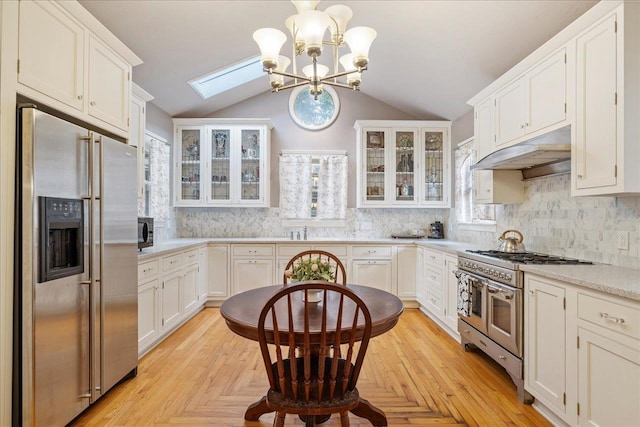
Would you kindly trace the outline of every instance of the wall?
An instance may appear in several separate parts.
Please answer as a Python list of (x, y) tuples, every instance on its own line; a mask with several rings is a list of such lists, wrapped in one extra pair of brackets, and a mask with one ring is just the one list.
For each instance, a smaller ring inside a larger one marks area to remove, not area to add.
[(281, 150), (296, 149), (325, 149), (346, 150), (349, 157), (349, 174), (348, 207), (354, 208), (356, 204), (356, 133), (353, 127), (356, 120), (375, 120), (379, 119), (400, 120), (415, 120), (416, 118), (379, 101), (363, 93), (337, 89), (340, 102), (340, 111), (336, 120), (330, 127), (317, 131), (309, 131), (298, 126), (290, 117), (288, 107), (290, 90), (275, 94), (266, 92), (230, 107), (211, 114), (210, 117), (234, 118), (248, 117), (259, 118), (270, 118), (274, 126), (271, 135), (270, 177), (271, 181), (271, 207), (279, 207), (279, 189), (278, 156)]

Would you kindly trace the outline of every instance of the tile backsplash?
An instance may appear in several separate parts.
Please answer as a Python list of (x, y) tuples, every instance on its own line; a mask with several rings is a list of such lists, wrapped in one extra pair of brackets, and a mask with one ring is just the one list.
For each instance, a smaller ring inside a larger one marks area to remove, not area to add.
[[(346, 227), (309, 227), (309, 237), (343, 237), (347, 238), (388, 237), (395, 233), (405, 233), (419, 228), (427, 232), (430, 223), (439, 220), (445, 223), (445, 235), (447, 239), (469, 242), (488, 249), (497, 248), (499, 234), (511, 227), (523, 232), (526, 250), (583, 259), (640, 269), (640, 197), (570, 197), (570, 174), (540, 178), (525, 182), (525, 203), (496, 206), (497, 232), (484, 232), (459, 230), (455, 221), (455, 209), (347, 209)], [(287, 237), (291, 231), (302, 229), (283, 226), (277, 208), (177, 208), (174, 212), (177, 237)], [(616, 232), (629, 232), (629, 250), (621, 250), (616, 247)]]

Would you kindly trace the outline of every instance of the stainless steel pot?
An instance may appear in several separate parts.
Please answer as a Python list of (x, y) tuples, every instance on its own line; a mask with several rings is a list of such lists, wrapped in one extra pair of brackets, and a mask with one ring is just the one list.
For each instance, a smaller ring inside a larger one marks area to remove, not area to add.
[[(497, 250), (504, 252), (525, 252), (526, 250), (523, 244), (523, 237), (522, 233), (517, 230), (505, 230), (499, 238), (500, 244)], [(507, 233), (515, 233), (519, 236), (517, 239), (513, 237), (506, 237)]]

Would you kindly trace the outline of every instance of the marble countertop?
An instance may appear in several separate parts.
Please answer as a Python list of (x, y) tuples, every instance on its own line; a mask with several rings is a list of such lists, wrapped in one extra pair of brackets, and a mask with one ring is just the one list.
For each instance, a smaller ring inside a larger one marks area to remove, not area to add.
[(640, 270), (604, 264), (582, 265), (552, 265), (522, 264), (519, 268), (526, 273), (533, 273), (553, 279), (595, 290), (635, 300), (640, 302)]
[[(179, 238), (161, 242), (139, 252), (138, 259), (141, 260), (173, 251), (184, 250), (207, 243), (230, 244), (234, 243), (257, 244), (292, 244), (303, 245), (326, 244), (414, 244), (422, 247), (437, 249), (455, 255), (460, 251), (464, 251), (468, 249), (482, 249), (473, 244), (443, 239), (406, 239), (384, 238), (363, 239), (353, 238), (315, 238), (307, 240), (291, 240), (287, 238), (262, 237), (250, 238)], [(640, 270), (603, 264), (585, 265), (551, 265), (523, 264), (519, 268), (525, 272), (533, 273), (553, 279), (618, 296), (640, 301)]]
[(456, 255), (458, 251), (463, 251), (467, 249), (479, 249), (475, 245), (468, 243), (460, 242), (444, 239), (420, 239), (374, 238), (370, 239), (348, 238), (315, 238), (307, 240), (292, 240), (288, 238), (261, 237), (249, 238), (240, 237), (238, 238), (181, 238), (173, 239), (154, 244), (152, 247), (144, 248), (138, 252), (138, 260), (172, 251), (188, 249), (193, 246), (197, 246), (206, 243), (236, 243), (240, 244), (244, 243), (249, 244), (292, 244), (303, 245), (326, 244), (394, 244), (398, 245), (405, 244), (414, 244), (425, 247), (430, 247)]

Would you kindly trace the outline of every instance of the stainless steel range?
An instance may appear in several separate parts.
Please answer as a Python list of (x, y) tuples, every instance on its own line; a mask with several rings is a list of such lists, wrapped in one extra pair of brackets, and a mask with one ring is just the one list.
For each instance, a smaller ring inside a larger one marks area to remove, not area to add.
[(479, 348), (506, 369), (516, 386), (520, 402), (531, 403), (534, 398), (524, 390), (523, 361), (523, 291), (524, 273), (519, 269), (519, 264), (592, 264), (581, 260), (530, 252), (474, 251), (469, 250), (464, 252), (458, 252), (458, 268), (457, 272), (459, 296), (458, 307), (458, 330), (461, 336), (461, 342), (464, 349)]

